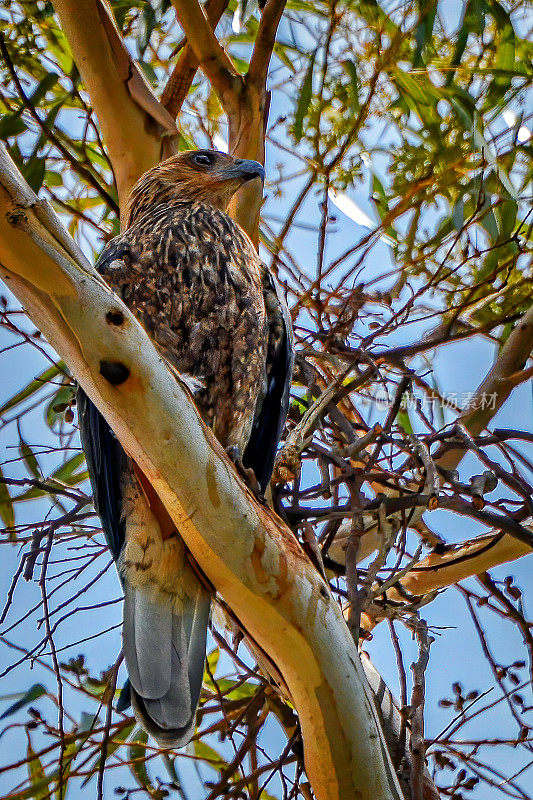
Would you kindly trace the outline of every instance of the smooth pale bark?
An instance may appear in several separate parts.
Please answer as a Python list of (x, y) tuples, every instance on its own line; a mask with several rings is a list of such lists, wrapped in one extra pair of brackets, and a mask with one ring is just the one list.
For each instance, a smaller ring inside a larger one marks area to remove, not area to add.
[[(422, 595), (453, 585), (467, 578), (508, 562), (515, 560), (532, 553), (530, 544), (508, 534), (490, 533), (454, 545), (452, 549), (444, 553), (431, 552), (398, 581), (405, 590), (414, 595)], [(372, 530), (362, 536), (357, 560), (362, 561), (379, 547), (380, 541), (377, 530)], [(343, 564), (345, 560), (345, 549), (349, 535), (349, 527), (340, 530), (328, 554), (338, 563)], [(388, 598), (400, 600), (403, 596), (393, 587), (387, 593)]]
[[(0, 153), (0, 260), (2, 277), (114, 429), (123, 445), (147, 475), (198, 563), (254, 641), (282, 674), (299, 715), (304, 742), (306, 769), (318, 800), (399, 800), (402, 795), (389, 758), (371, 694), (357, 652), (339, 608), (322, 579), (285, 525), (249, 493), (210, 431), (204, 426), (185, 387), (168, 371), (143, 329), (87, 262), (46, 203), (37, 200), (2, 147)], [(102, 361), (121, 362), (130, 372), (122, 385), (112, 386), (100, 373)], [(125, 319), (121, 325), (107, 323), (106, 314), (120, 309)]]
[(531, 547), (526, 543), (507, 534), (500, 536), (493, 533), (454, 546), (453, 551), (442, 554), (431, 553), (400, 581), (401, 585), (411, 594), (422, 595), (454, 584), (499, 565), (522, 557), (532, 553)]
[(54, 8), (59, 17), (62, 29), (68, 39), (76, 63), (96, 113), (116, 179), (121, 209), (125, 207), (125, 201), (132, 187), (144, 172), (156, 165), (165, 154), (163, 148), (164, 137), (172, 137), (178, 133), (173, 119), (156, 97), (127, 50), (115, 25), (112, 13), (105, 0), (54, 0)]
[[(253, 159), (265, 164), (265, 151), (264, 132), (268, 110), (269, 96), (264, 87), (259, 87), (249, 82), (246, 86), (246, 91), (240, 95), (237, 110), (227, 111), (229, 142), (229, 151), (237, 158)], [(263, 202), (263, 193), (257, 186), (246, 185), (230, 200), (229, 213), (249, 235), (254, 243), (258, 248), (259, 236), (259, 221), (261, 206)]]
[[(473, 395), (470, 405), (473, 410), (465, 410), (457, 419), (466, 429), (472, 437), (479, 435), (486, 427), (508, 398), (515, 387), (520, 381), (518, 375), (524, 368), (533, 351), (533, 304), (517, 323), (499, 352), (493, 365)], [(456, 469), (466, 454), (466, 448), (449, 449), (436, 461), (439, 466), (448, 470)]]

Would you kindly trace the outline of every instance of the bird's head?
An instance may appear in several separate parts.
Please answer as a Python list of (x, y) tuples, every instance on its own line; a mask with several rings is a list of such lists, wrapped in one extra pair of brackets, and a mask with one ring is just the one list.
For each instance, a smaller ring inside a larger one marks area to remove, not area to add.
[(174, 197), (181, 199), (205, 203), (225, 211), (232, 196), (243, 184), (255, 179), (265, 180), (265, 169), (258, 161), (237, 159), (228, 154), (213, 150), (196, 150), (185, 152), (172, 156), (144, 174), (132, 190), (129, 201), (129, 224), (136, 218), (140, 209)]

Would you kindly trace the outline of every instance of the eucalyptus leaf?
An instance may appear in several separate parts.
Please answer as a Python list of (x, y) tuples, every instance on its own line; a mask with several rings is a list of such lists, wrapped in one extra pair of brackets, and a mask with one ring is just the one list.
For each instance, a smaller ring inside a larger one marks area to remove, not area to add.
[(298, 102), (296, 108), (293, 129), (293, 136), (298, 143), (303, 135), (303, 122), (310, 105), (312, 97), (312, 87), (314, 66), (317, 52), (316, 50), (311, 56), (307, 70), (300, 92)]
[(66, 369), (64, 362), (57, 362), (59, 363), (48, 368), (37, 377), (30, 382), (26, 387), (19, 391), (4, 403), (0, 408), (0, 415), (4, 415), (7, 412), (15, 408), (44, 387), (57, 376), (64, 373)]
[(36, 683), (14, 703), (0, 715), (0, 720), (4, 719), (14, 714), (18, 711), (36, 700), (42, 696), (47, 692), (46, 688), (40, 683)]

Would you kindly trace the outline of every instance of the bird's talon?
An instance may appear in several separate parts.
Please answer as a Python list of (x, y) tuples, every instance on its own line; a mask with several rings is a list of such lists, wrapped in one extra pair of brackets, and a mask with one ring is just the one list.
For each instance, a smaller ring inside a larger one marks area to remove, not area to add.
[(242, 457), (241, 452), (239, 447), (235, 445), (231, 445), (225, 448), (226, 453), (232, 462), (237, 466), (239, 462), (242, 464)]
[(239, 474), (253, 493), (260, 499), (263, 499), (261, 488), (258, 482), (254, 471), (250, 468), (245, 467), (242, 460), (242, 455), (239, 448), (235, 445), (226, 447), (226, 452), (229, 457), (235, 466)]

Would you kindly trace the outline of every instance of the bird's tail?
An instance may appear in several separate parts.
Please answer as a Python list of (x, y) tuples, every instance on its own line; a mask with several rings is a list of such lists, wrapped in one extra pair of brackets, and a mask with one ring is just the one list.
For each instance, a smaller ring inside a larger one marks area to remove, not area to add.
[(155, 593), (149, 586), (135, 586), (126, 579), (125, 584), (123, 635), (123, 648), (131, 686), (131, 701), (136, 718), (162, 747), (180, 747), (187, 744), (194, 732), (196, 712), (200, 696), (205, 662), (206, 637), (210, 608), (211, 595), (196, 578), (195, 591), (189, 591), (179, 602), (174, 598), (166, 598), (159, 592)]

